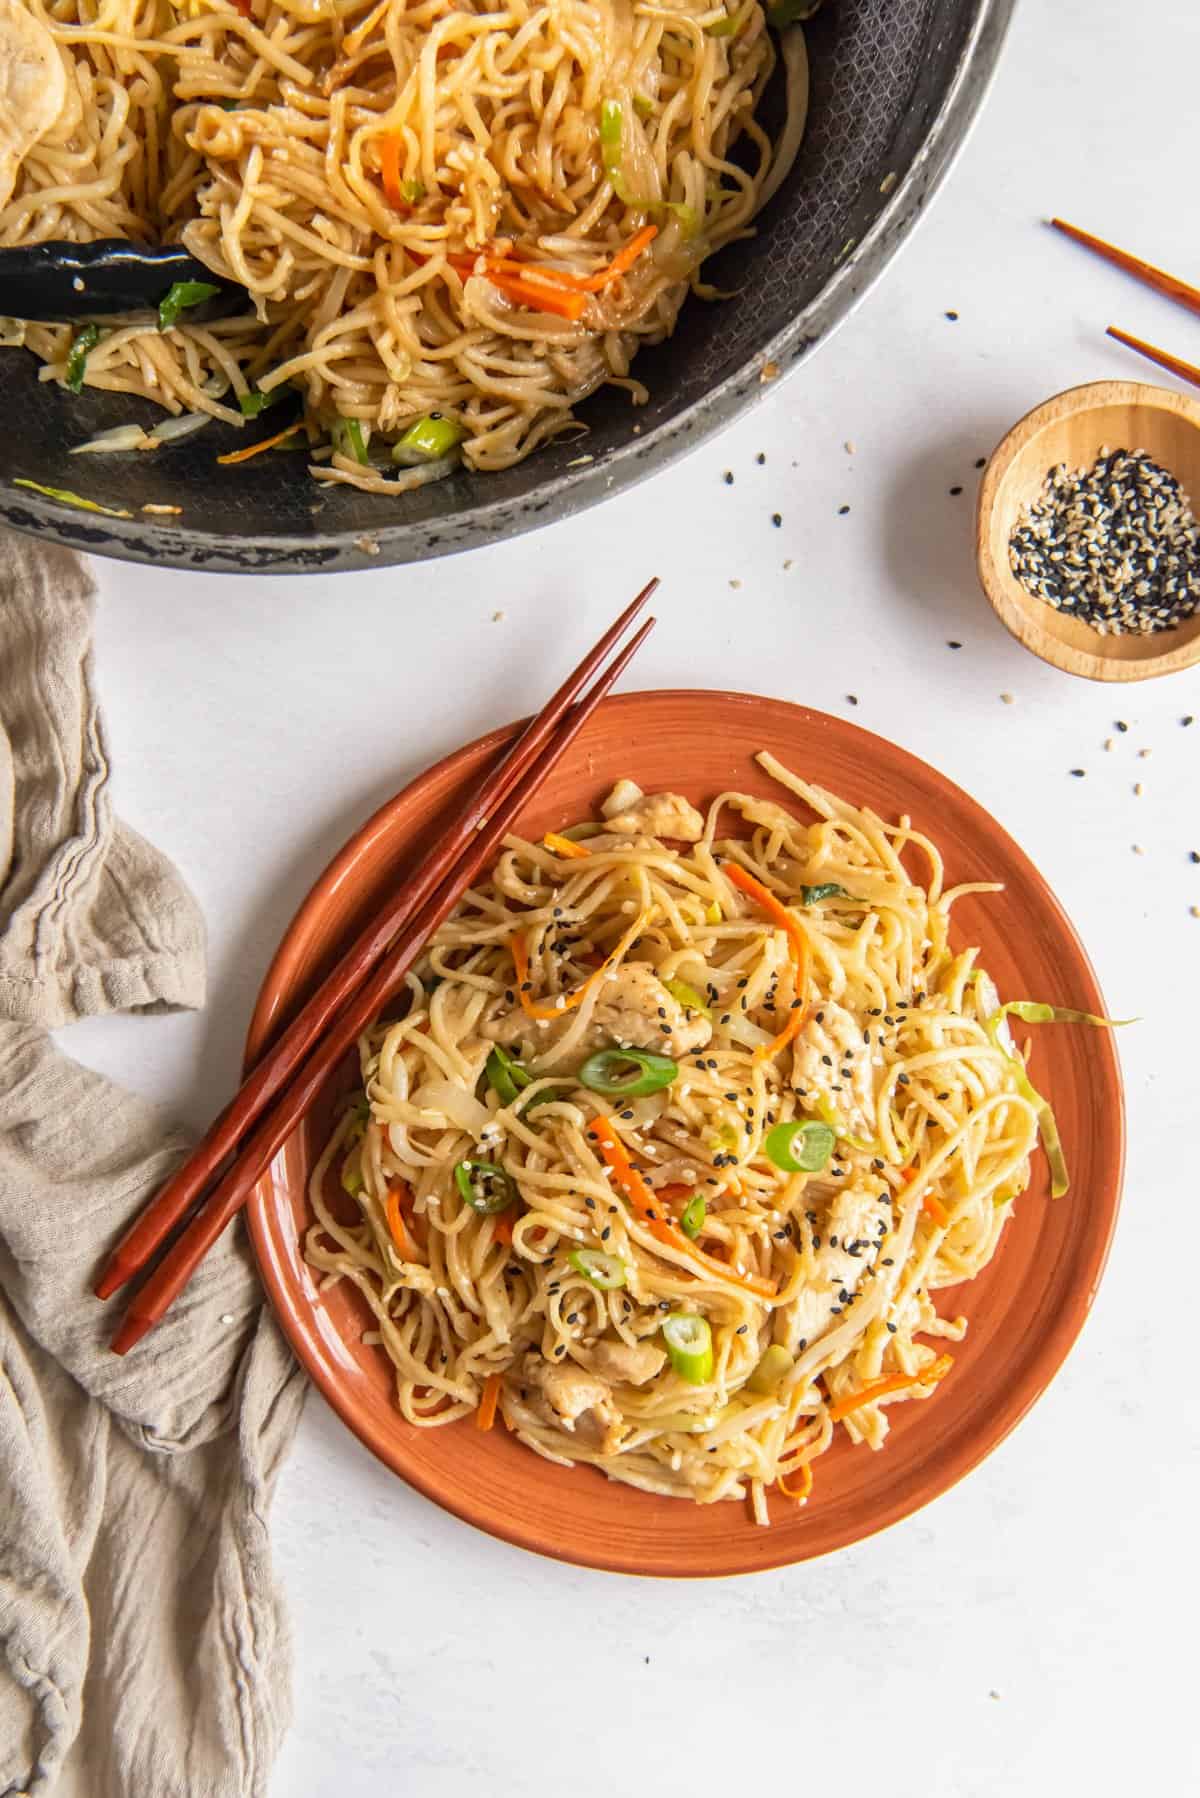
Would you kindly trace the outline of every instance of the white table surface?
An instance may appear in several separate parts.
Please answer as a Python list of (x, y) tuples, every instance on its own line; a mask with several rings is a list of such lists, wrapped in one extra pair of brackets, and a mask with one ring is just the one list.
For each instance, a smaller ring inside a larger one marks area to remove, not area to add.
[(1195, 279), (1195, 102), (1200, 14), (1192, 0), (1025, 0), (982, 122), (914, 240), (835, 341), (740, 424), (672, 470), (577, 520), (436, 565), (339, 577), (231, 579), (100, 564), (99, 661), (123, 815), (175, 857), (199, 896), (211, 927), (211, 1002), (203, 1016), (97, 1021), (69, 1033), (73, 1052), (203, 1124), (229, 1092), (254, 994), (278, 935), (329, 855), (378, 803), (434, 757), (534, 705), (650, 571), (663, 575), (659, 631), (637, 663), (635, 684), (731, 687), (791, 698), (853, 717), (940, 766), (979, 798), (1032, 854), (1079, 925), (1114, 1013), (1143, 1019), (1122, 1037), (1131, 1136), (1126, 1198), (1113, 1257), (1090, 1322), (1057, 1382), (1013, 1437), (957, 1489), (885, 1535), (826, 1561), (741, 1580), (676, 1586), (568, 1569), (499, 1544), (444, 1515), (380, 1467), (313, 1395), (275, 1501), (275, 1547), (294, 1615), (296, 1720), (271, 1786), (274, 1798), (600, 1794), (778, 1787), (944, 1798), (1054, 1793), (1063, 1785), (1113, 1795), (1157, 1771), (1179, 1792), (1199, 1773), (1194, 1687), (1200, 1461), (1191, 1298), (1169, 1305), (1191, 1247), (1176, 1232), (1194, 1213), (1200, 874), (1200, 721), (1200, 671), (1122, 690), (1078, 681), (1040, 665), (1005, 635), (977, 590), (970, 548), (975, 462), (1030, 405), (1078, 380), (1142, 376), (1141, 365), (1102, 336), (1110, 319), (1200, 360), (1200, 325), (1040, 228), (1054, 210)]

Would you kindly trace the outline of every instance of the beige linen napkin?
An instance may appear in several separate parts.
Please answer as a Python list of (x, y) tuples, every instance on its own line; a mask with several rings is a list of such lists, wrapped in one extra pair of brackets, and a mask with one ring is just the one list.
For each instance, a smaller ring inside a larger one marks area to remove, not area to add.
[(288, 1713), (289, 1655), (286, 1625), (271, 1566), (267, 1519), (272, 1486), (298, 1417), (303, 1385), (264, 1303), (240, 1231), (220, 1243), (163, 1325), (122, 1361), (106, 1348), (120, 1305), (95, 1301), (90, 1285), (108, 1247), (185, 1151), (187, 1141), (146, 1103), (65, 1057), (46, 1032), (85, 1014), (201, 1005), (204, 992), (203, 925), (194, 901), (170, 863), (112, 815), (105, 738), (91, 683), (92, 582), (79, 558), (63, 550), (0, 534), (0, 1798), (234, 1798), (263, 1794)]

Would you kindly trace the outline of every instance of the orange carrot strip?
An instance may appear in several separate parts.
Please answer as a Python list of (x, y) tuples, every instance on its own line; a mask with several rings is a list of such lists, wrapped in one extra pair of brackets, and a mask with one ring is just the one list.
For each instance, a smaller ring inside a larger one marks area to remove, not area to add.
[(509, 1211), (499, 1215), (494, 1221), (493, 1231), (494, 1239), (507, 1246), (511, 1246), (513, 1239), (513, 1220)]
[(620, 959), (642, 931), (646, 921), (644, 914), (640, 914), (618, 943), (588, 978), (577, 989), (558, 996), (551, 1004), (536, 1004), (526, 989), (529, 982), (529, 961), (528, 950), (523, 933), (517, 931), (509, 940), (517, 979), (520, 1002), (525, 1015), (533, 1019), (554, 1019), (579, 1006), (609, 966)]
[(379, 138), (379, 150), (381, 174), (384, 192), (390, 206), (397, 211), (411, 211), (411, 207), (405, 201), (401, 187), (400, 160), (401, 139), (398, 133), (388, 131)]
[(554, 832), (546, 832), (543, 837), (543, 845), (557, 855), (566, 858), (579, 859), (589, 857), (592, 852), (583, 845)]
[(764, 911), (787, 933), (795, 958), (799, 962), (807, 959), (807, 937), (800, 924), (774, 893), (739, 864), (730, 862), (722, 865), (722, 872), (731, 883), (757, 902)]
[(804, 1463), (800, 1470), (800, 1474), (803, 1484), (800, 1491), (793, 1491), (786, 1483), (785, 1479), (781, 1475), (775, 1482), (777, 1490), (785, 1497), (799, 1504), (805, 1502), (811, 1493), (813, 1485), (813, 1475), (810, 1463)]
[(494, 271), (488, 268), (487, 279), (509, 298), (533, 310), (548, 312), (577, 323), (587, 306), (586, 296), (575, 292), (552, 290), (521, 278)]
[(223, 465), (240, 464), (283, 441), (301, 428), (302, 421), (297, 421), (270, 437), (238, 451), (222, 455), (216, 458), (217, 463)]
[(588, 279), (587, 285), (590, 291), (597, 291), (622, 275), (629, 269), (659, 233), (656, 225), (648, 224), (635, 234), (604, 269)]
[(949, 1373), (953, 1365), (953, 1358), (943, 1354), (932, 1364), (912, 1375), (899, 1372), (848, 1396), (832, 1407), (829, 1414), (832, 1422), (836, 1423), (855, 1410), (892, 1392), (912, 1386), (939, 1382)]
[(483, 1391), (476, 1415), (476, 1427), (483, 1432), (492, 1429), (495, 1420), (501, 1385), (501, 1376), (497, 1373), (491, 1373), (485, 1381)]
[(402, 1211), (402, 1200), (411, 1197), (408, 1187), (401, 1181), (393, 1181), (388, 1188), (385, 1208), (388, 1227), (398, 1254), (405, 1262), (418, 1260), (417, 1248), (407, 1228)]
[(950, 1223), (950, 1214), (932, 1192), (925, 1194), (922, 1203), (922, 1209), (935, 1220), (940, 1227), (944, 1227)]
[(646, 1222), (652, 1234), (659, 1240), (685, 1252), (689, 1260), (700, 1265), (705, 1271), (767, 1299), (775, 1299), (778, 1295), (777, 1288), (768, 1281), (756, 1276), (743, 1275), (681, 1236), (671, 1223), (659, 1215), (652, 1215), (661, 1199), (649, 1186), (631, 1161), (623, 1144), (606, 1116), (592, 1119), (585, 1133), (597, 1145), (602, 1159), (613, 1173), (615, 1182), (625, 1194), (636, 1214)]

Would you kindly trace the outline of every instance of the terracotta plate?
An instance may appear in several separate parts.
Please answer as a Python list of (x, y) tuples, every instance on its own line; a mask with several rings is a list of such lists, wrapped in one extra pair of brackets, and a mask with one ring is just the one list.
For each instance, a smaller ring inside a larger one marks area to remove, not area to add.
[[(1068, 1197), (1052, 1203), (1042, 1156), (992, 1266), (975, 1282), (942, 1295), (940, 1309), (966, 1312), (971, 1324), (950, 1377), (930, 1402), (898, 1408), (886, 1449), (877, 1454), (840, 1441), (817, 1465), (814, 1497), (803, 1509), (773, 1497), (771, 1529), (756, 1528), (738, 1502), (702, 1507), (642, 1494), (584, 1468), (565, 1470), (544, 1462), (499, 1428), (483, 1436), (468, 1421), (437, 1430), (410, 1428), (392, 1406), (390, 1367), (381, 1352), (360, 1343), (365, 1314), (355, 1294), (335, 1289), (319, 1296), (298, 1246), (308, 1219), (306, 1181), (336, 1099), (355, 1077), (348, 1064), (317, 1111), (287, 1143), (251, 1200), (248, 1219), (264, 1280), (295, 1351), (331, 1405), (378, 1457), (438, 1505), (512, 1543), (558, 1558), (617, 1571), (671, 1576), (731, 1574), (787, 1564), (849, 1545), (915, 1511), (969, 1471), (1014, 1427), (1054, 1375), (1083, 1324), (1103, 1269), (1118, 1207), (1124, 1145), (1122, 1092), (1111, 1034), (1063, 1027), (1037, 1033), (1031, 1075), (1055, 1106), (1074, 1180)], [(751, 758), (763, 746), (806, 775), (893, 820), (903, 810), (942, 847), (949, 881), (1002, 880), (1004, 894), (963, 900), (954, 910), (956, 942), (978, 942), (1003, 997), (1027, 996), (1102, 1013), (1105, 1008), (1085, 952), (1054, 896), (1019, 848), (976, 803), (932, 768), (849, 723), (777, 701), (742, 695), (682, 691), (635, 694), (606, 702), (529, 810), (522, 827), (532, 834), (584, 815), (622, 774), (650, 789), (670, 784), (701, 804), (726, 787), (778, 796)], [(271, 966), (251, 1025), (250, 1055), (302, 998), (364, 917), (438, 831), (438, 819), (478, 782), (513, 734), (508, 728), (473, 743), (430, 770), (382, 808), (341, 852), (307, 898)]]

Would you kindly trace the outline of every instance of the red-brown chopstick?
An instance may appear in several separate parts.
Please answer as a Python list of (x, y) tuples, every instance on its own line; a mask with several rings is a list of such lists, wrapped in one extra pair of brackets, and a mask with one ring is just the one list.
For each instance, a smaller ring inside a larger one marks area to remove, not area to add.
[(1117, 327), (1110, 325), (1106, 333), (1115, 340), (1132, 349), (1152, 362), (1182, 379), (1200, 387), (1200, 368), (1125, 332)]
[(449, 913), (480, 868), (494, 855), (519, 813), (644, 641), (656, 621), (649, 618), (568, 716), (517, 788), (498, 806), (443, 883), (405, 925), (387, 956), (350, 998), (282, 1092), (273, 1108), (263, 1115), (241, 1145), (231, 1167), (137, 1293), (112, 1342), (114, 1353), (125, 1354), (161, 1319), (210, 1248), (242, 1206), (272, 1158), (314, 1102), (338, 1061), (381, 1011), (428, 938)]
[(1177, 302), (1195, 313), (1200, 313), (1200, 288), (1188, 284), (1176, 277), (1058, 218), (1051, 218), (1052, 227), (1134, 277), (1153, 290)]
[(411, 881), (366, 928), (251, 1073), (177, 1173), (164, 1186), (128, 1230), (111, 1255), (93, 1289), (102, 1300), (108, 1298), (147, 1264), (198, 1198), (223, 1161), (249, 1131), (334, 1016), (391, 945), (412, 914), (437, 889), (458, 856), (475, 840), (480, 826), (525, 776), (590, 678), (659, 585), (657, 578), (648, 583), (535, 717)]

